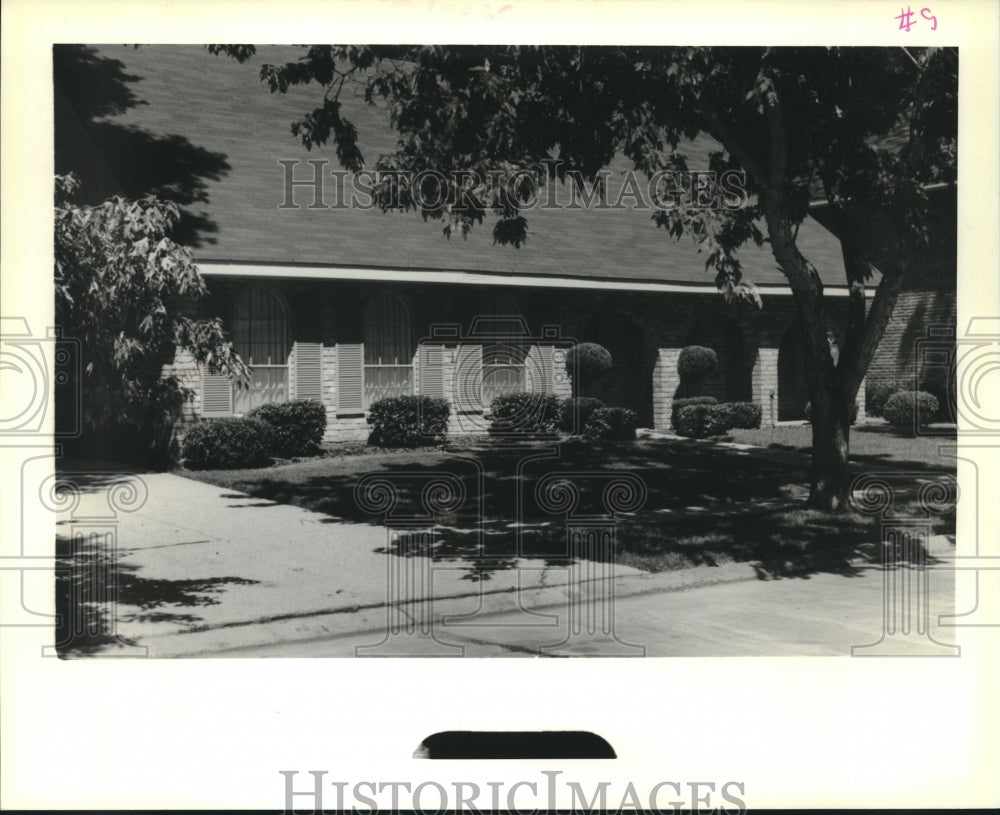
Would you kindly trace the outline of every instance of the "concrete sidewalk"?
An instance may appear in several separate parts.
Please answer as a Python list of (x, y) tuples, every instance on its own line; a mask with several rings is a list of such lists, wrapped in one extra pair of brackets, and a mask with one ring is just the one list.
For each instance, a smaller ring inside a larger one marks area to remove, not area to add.
[[(653, 574), (617, 565), (613, 589), (598, 569), (588, 575), (539, 560), (519, 560), (516, 567), (491, 570), (489, 580), (473, 580), (478, 565), (469, 561), (439, 561), (386, 555), (390, 531), (382, 526), (347, 522), (294, 506), (278, 504), (167, 473), (105, 474), (65, 474), (81, 493), (79, 503), (60, 518), (56, 534), (67, 538), (72, 526), (107, 514), (109, 488), (131, 481), (140, 493), (117, 512), (118, 576), (117, 634), (146, 648), (150, 657), (211, 655), (225, 651), (300, 641), (315, 641), (374, 631), (362, 641), (378, 645), (389, 627), (440, 631), (442, 621), (467, 623), (467, 633), (487, 618), (506, 615), (496, 623), (511, 631), (526, 630), (525, 648), (551, 641), (552, 625), (566, 625), (567, 610), (580, 607), (581, 594), (620, 598), (743, 580), (764, 584), (753, 564), (731, 564)], [(459, 655), (456, 650), (430, 636), (430, 655)], [(953, 545), (939, 538), (934, 546), (943, 553), (953, 553)], [(498, 654), (517, 650), (517, 642), (498, 644)], [(373, 655), (394, 655), (391, 648), (374, 649)], [(545, 628), (543, 641), (529, 633)], [(851, 585), (845, 578), (836, 593)]]

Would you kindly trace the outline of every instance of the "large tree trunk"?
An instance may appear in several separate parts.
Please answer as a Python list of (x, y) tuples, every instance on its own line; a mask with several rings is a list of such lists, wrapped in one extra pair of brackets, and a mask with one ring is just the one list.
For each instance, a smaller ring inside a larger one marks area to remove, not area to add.
[(852, 405), (848, 405), (840, 388), (826, 377), (819, 377), (812, 394), (811, 418), (812, 426), (812, 462), (811, 466), (809, 507), (829, 512), (843, 511), (848, 507), (850, 478), (849, 465), (849, 446)]
[(822, 283), (816, 270), (798, 250), (785, 207), (779, 196), (761, 195), (773, 251), (791, 285), (802, 329), (802, 341), (811, 400), (812, 441), (813, 442), (809, 506), (829, 512), (844, 511), (848, 505), (850, 477), (848, 464), (851, 415), (859, 379), (848, 366), (838, 366), (839, 352), (829, 338)]

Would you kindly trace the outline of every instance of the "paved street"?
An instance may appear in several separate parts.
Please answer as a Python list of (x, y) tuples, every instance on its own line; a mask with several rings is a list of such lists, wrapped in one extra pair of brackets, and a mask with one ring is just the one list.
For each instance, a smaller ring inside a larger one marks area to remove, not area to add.
[[(883, 578), (889, 573), (902, 579), (917, 577), (918, 572), (906, 568), (887, 573), (877, 566), (862, 566), (853, 577), (827, 573), (770, 581), (751, 580), (672, 591), (657, 591), (618, 599), (615, 605), (616, 634), (622, 642), (645, 646), (646, 657), (695, 656), (851, 656), (852, 647), (873, 644), (882, 639)], [(427, 636), (401, 634), (391, 644), (391, 650), (417, 657), (446, 653), (441, 643), (460, 645), (467, 657), (528, 657), (565, 636), (565, 626), (524, 626), (524, 615), (508, 614), (485, 615), (476, 626), (440, 628), (437, 641)], [(379, 642), (385, 635), (378, 632), (232, 650), (218, 656), (275, 657), (346, 657)], [(954, 629), (937, 625), (938, 615), (952, 612), (955, 571), (933, 568), (929, 574), (929, 632), (938, 643), (954, 643)], [(908, 638), (885, 637), (880, 648), (864, 649), (873, 655), (946, 654), (948, 649), (915, 632)], [(566, 656), (628, 655), (628, 649), (583, 635), (577, 642), (555, 651)], [(533, 610), (566, 614), (566, 606)]]

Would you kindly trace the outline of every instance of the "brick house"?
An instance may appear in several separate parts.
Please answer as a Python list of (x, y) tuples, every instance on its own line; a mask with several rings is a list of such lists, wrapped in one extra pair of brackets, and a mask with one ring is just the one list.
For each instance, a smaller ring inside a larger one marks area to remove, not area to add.
[[(139, 165), (148, 143), (188, 142), (192, 170), (207, 166), (185, 202), (196, 260), (213, 293), (200, 312), (222, 317), (240, 353), (254, 368), (252, 389), (235, 390), (227, 378), (209, 375), (181, 353), (165, 370), (181, 377), (195, 393), (183, 420), (243, 414), (258, 403), (296, 398), (320, 399), (328, 410), (327, 442), (367, 437), (366, 410), (379, 397), (408, 393), (443, 396), (453, 401), (454, 428), (476, 428), (492, 397), (515, 389), (570, 394), (564, 351), (574, 342), (597, 342), (610, 349), (615, 365), (593, 395), (638, 412), (641, 426), (668, 429), (671, 401), (681, 388), (676, 366), (679, 351), (689, 343), (714, 347), (721, 366), (699, 391), (729, 401), (748, 400), (762, 405), (764, 424), (803, 418), (807, 399), (791, 293), (768, 247), (746, 246), (740, 255), (746, 278), (758, 286), (764, 307), (726, 306), (692, 241), (675, 241), (650, 221), (651, 211), (617, 203), (624, 164), (612, 166), (607, 189), (608, 206), (537, 207), (528, 212), (529, 240), (520, 248), (493, 246), (488, 224), (446, 241), (436, 221), (344, 204), (333, 149), (307, 151), (289, 131), (289, 123), (315, 105), (315, 89), (291, 89), (287, 95), (271, 95), (252, 67), (212, 56), (201, 46), (100, 47), (97, 58), (119, 60), (142, 101), (95, 125), (71, 120), (57, 126), (57, 168), (82, 168), (83, 188), (96, 199), (129, 191), (129, 168)], [(913, 375), (908, 343), (928, 319), (955, 321), (955, 254), (952, 240), (902, 299), (872, 371), (901, 379)], [(839, 240), (822, 225), (822, 207), (799, 227), (799, 247), (822, 274), (835, 333), (847, 297)], [(361, 135), (363, 153), (370, 160), (395, 145), (384, 110), (349, 96), (344, 102)], [(137, 147), (131, 155), (106, 127), (121, 128)], [(263, 48), (256, 61), (284, 61), (288, 54)], [(572, 191), (558, 190), (565, 203)]]

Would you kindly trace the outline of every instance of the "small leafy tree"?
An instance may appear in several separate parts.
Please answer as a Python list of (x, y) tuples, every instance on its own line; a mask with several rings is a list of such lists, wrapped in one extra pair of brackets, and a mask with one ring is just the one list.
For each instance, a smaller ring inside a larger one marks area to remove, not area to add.
[(163, 376), (163, 365), (171, 361), (179, 347), (216, 372), (228, 374), (243, 385), (249, 381), (249, 370), (226, 339), (220, 319), (198, 320), (181, 315), (175, 305), (179, 298), (204, 296), (208, 291), (188, 249), (173, 242), (169, 236), (180, 215), (176, 205), (148, 197), (135, 202), (115, 196), (96, 207), (80, 207), (71, 202), (79, 185), (74, 175), (55, 177), (55, 316), (66, 337), (80, 341), (82, 379), (74, 385), (80, 389), (83, 428), (93, 434), (110, 428), (131, 427), (151, 434), (152, 446), (162, 452), (181, 405), (193, 395), (175, 376)]

